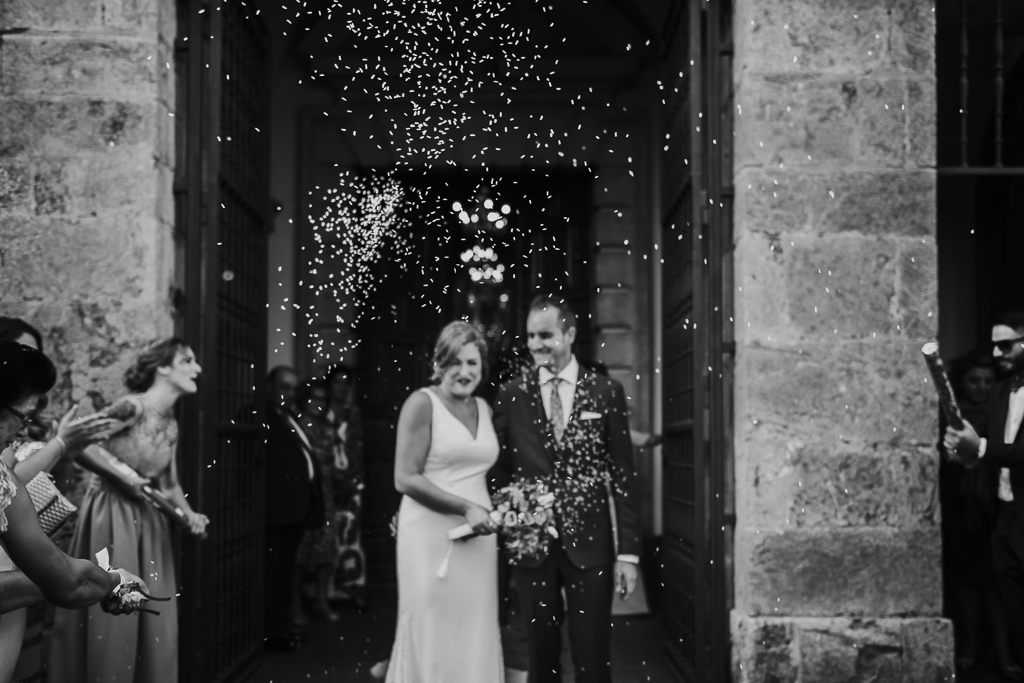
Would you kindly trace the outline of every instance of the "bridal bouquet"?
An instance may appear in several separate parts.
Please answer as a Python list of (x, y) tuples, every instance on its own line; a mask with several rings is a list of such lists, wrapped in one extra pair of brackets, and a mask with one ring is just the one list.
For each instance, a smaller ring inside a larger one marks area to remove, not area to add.
[[(542, 479), (516, 481), (494, 493), (492, 497), (493, 508), (490, 514), (505, 547), (514, 562), (542, 554), (551, 538), (558, 538), (558, 532), (555, 520), (555, 494), (546, 480)], [(451, 530), (448, 535), (451, 541), (471, 535), (474, 531), (466, 524)]]

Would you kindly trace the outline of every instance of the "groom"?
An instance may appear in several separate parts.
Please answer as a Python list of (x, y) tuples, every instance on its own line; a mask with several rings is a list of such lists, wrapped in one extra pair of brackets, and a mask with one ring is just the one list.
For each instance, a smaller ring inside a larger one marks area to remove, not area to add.
[(606, 471), (611, 478), (619, 549), (616, 553), (608, 486), (602, 481), (586, 486), (574, 485), (572, 499), (564, 495), (558, 504), (577, 511), (580, 523), (573, 528), (559, 520), (559, 537), (552, 540), (545, 556), (521, 563), (512, 569), (526, 625), (530, 659), (529, 683), (560, 683), (561, 625), (567, 616), (576, 683), (609, 683), (612, 677), (609, 658), (613, 590), (626, 600), (634, 588), (640, 549), (639, 515), (626, 404), (622, 385), (580, 367), (570, 348), (576, 336), (576, 318), (569, 304), (561, 298), (541, 296), (532, 300), (527, 319), (527, 345), (537, 367), (500, 387), (494, 406), (494, 424), (502, 450), (492, 480), (502, 486), (512, 477), (533, 478), (557, 473)]

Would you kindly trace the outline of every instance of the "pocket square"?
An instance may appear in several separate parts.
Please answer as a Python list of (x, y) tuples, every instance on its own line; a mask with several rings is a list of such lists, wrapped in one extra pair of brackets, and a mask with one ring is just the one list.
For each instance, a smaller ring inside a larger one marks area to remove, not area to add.
[(602, 417), (601, 413), (586, 411), (582, 411), (580, 415), (580, 420), (587, 420), (598, 419)]

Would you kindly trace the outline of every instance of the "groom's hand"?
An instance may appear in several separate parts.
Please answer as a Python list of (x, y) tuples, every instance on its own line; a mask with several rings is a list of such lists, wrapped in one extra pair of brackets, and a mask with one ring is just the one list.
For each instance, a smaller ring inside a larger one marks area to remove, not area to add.
[(623, 601), (628, 600), (635, 588), (637, 579), (637, 573), (635, 565), (631, 562), (623, 560), (616, 560), (614, 569), (615, 575), (615, 583), (616, 591)]

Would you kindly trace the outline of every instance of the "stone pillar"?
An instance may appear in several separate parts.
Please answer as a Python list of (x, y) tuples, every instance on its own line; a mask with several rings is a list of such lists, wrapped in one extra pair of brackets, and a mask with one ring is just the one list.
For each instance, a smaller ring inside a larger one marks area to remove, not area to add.
[(48, 354), (56, 361), (61, 377), (56, 396), (59, 405), (89, 397), (97, 408), (124, 392), (119, 377), (141, 343), (173, 332), (169, 292), (174, 276), (175, 254), (173, 236), (174, 101), (173, 46), (176, 25), (174, 0), (101, 1), (97, 0), (5, 0), (0, 3), (0, 314), (23, 317), (42, 330)]
[(919, 348), (936, 336), (937, 322), (934, 17), (931, 3), (920, 0), (870, 0), (854, 3), (814, 0), (736, 0), (735, 24), (736, 339), (735, 432), (737, 524), (735, 534), (735, 607), (731, 620), (735, 682), (887, 680), (912, 682), (953, 680), (952, 627), (941, 615), (941, 551), (937, 494), (936, 407)]

